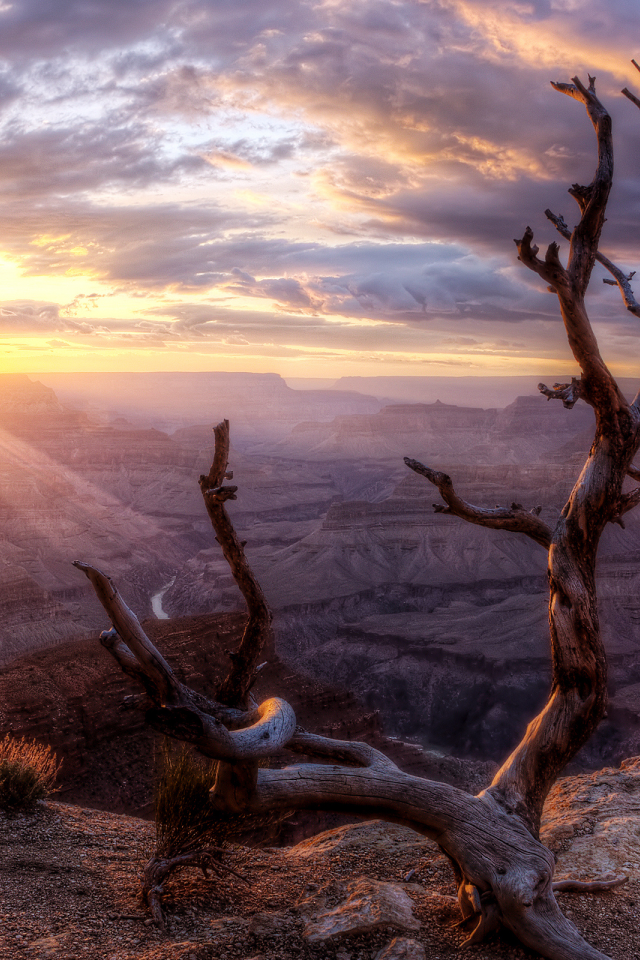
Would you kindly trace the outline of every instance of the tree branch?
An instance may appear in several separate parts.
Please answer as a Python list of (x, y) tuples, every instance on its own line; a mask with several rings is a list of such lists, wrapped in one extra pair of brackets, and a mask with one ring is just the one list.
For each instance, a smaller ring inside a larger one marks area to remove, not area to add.
[[(618, 286), (624, 303), (628, 311), (640, 317), (640, 303), (636, 300), (630, 284), (631, 280), (635, 274), (635, 270), (627, 275), (609, 259), (597, 250), (596, 260), (608, 270), (615, 279), (614, 280), (602, 279), (605, 284)], [(559, 233), (567, 240), (571, 240), (571, 234), (566, 223), (562, 217), (554, 214), (548, 208), (544, 214), (556, 227)]]
[[(256, 710), (250, 711), (230, 707), (195, 691), (180, 682), (171, 668), (145, 633), (136, 616), (126, 604), (110, 578), (87, 563), (76, 561), (72, 564), (84, 572), (90, 581), (113, 626), (111, 630), (102, 632), (100, 642), (114, 658), (124, 672), (143, 685), (152, 703), (159, 707), (171, 707), (182, 708), (186, 716), (189, 712), (207, 714), (231, 730), (241, 729), (256, 721)], [(163, 732), (167, 732), (166, 723), (162, 727)]]
[(204, 847), (179, 853), (171, 856), (154, 855), (145, 866), (142, 892), (144, 901), (148, 904), (154, 920), (158, 927), (165, 930), (165, 923), (161, 903), (161, 898), (164, 891), (164, 885), (170, 874), (174, 873), (178, 868), (190, 866), (199, 867), (206, 877), (210, 869), (219, 875), (230, 874), (248, 885), (246, 878), (221, 861), (220, 856), (226, 852), (224, 848), (208, 845)]
[(493, 509), (476, 507), (463, 500), (456, 494), (450, 477), (446, 474), (429, 468), (415, 460), (405, 457), (404, 461), (409, 468), (428, 479), (439, 491), (447, 507), (434, 503), (435, 512), (451, 514), (475, 524), (495, 529), (500, 529), (524, 534), (548, 550), (551, 543), (551, 530), (535, 513), (527, 512), (521, 505), (514, 503), (510, 508), (497, 508)]
[(85, 573), (92, 584), (99, 600), (107, 613), (115, 631), (124, 641), (123, 645), (117, 644), (109, 634), (102, 637), (108, 641), (107, 647), (119, 662), (122, 657), (133, 670), (134, 666), (129, 657), (133, 656), (155, 691), (155, 698), (163, 702), (174, 702), (180, 685), (171, 668), (146, 635), (133, 611), (127, 606), (110, 578), (94, 567), (82, 561), (74, 561), (73, 565)]
[(553, 882), (552, 887), (555, 892), (599, 892), (611, 890), (628, 883), (628, 877), (624, 876), (606, 880), (584, 881), (573, 879), (566, 879)]
[(550, 244), (544, 263), (538, 259), (531, 231), (528, 227), (521, 241), (517, 241), (520, 260), (550, 284), (549, 289), (557, 294), (570, 348), (582, 371), (582, 397), (596, 410), (596, 414), (607, 418), (615, 431), (619, 428), (612, 422), (612, 415), (628, 405), (616, 382), (603, 360), (585, 308), (584, 298), (595, 261), (613, 175), (613, 152), (611, 132), (611, 118), (595, 95), (595, 78), (589, 77), (589, 88), (585, 87), (575, 76), (571, 84), (551, 83), (554, 88), (584, 104), (595, 130), (598, 148), (598, 162), (592, 182), (586, 187), (575, 183), (569, 190), (581, 209), (581, 220), (570, 235), (570, 247), (567, 268), (563, 268), (559, 261), (557, 244)]
[(543, 383), (538, 383), (538, 390), (549, 399), (558, 399), (562, 400), (564, 407), (570, 410), (581, 396), (581, 380), (573, 377), (570, 383), (558, 383), (554, 384), (553, 388), (549, 388)]
[[(633, 103), (640, 108), (640, 99), (638, 98), (625, 87), (621, 92)], [(640, 67), (634, 58), (630, 61), (640, 72)]]
[(592, 182), (587, 186), (573, 185), (569, 191), (579, 204), (582, 216), (572, 235), (567, 271), (576, 294), (581, 298), (585, 294), (593, 267), (600, 237), (605, 218), (605, 212), (613, 175), (613, 148), (610, 116), (595, 94), (595, 77), (589, 77), (589, 88), (584, 87), (578, 77), (574, 77), (571, 84), (551, 83), (555, 89), (572, 97), (585, 105), (596, 134), (598, 149), (598, 162)]
[(193, 706), (176, 706), (170, 705), (151, 708), (146, 715), (147, 722), (161, 733), (192, 744), (204, 755), (213, 759), (225, 761), (254, 761), (272, 755), (288, 743), (296, 730), (296, 720), (294, 711), (286, 701), (274, 697), (265, 701), (246, 717), (246, 726), (232, 731), (214, 716)]
[(570, 292), (570, 279), (568, 274), (559, 259), (559, 248), (557, 243), (551, 243), (547, 249), (544, 262), (537, 257), (539, 250), (538, 246), (533, 242), (533, 232), (528, 225), (522, 238), (513, 240), (518, 250), (518, 259), (530, 269), (538, 274), (549, 286), (550, 292), (557, 292), (563, 288)]
[(614, 522), (618, 522), (623, 528), (625, 524), (621, 522), (621, 517), (625, 514), (633, 509), (640, 504), (640, 486), (633, 491), (620, 497), (618, 514), (614, 518)]
[(243, 546), (239, 540), (224, 505), (227, 500), (236, 499), (237, 486), (223, 486), (224, 479), (232, 479), (233, 474), (226, 473), (229, 451), (229, 420), (224, 420), (214, 428), (215, 440), (214, 458), (209, 474), (200, 478), (199, 482), (206, 508), (220, 546), (234, 578), (247, 604), (249, 618), (238, 651), (231, 655), (232, 667), (217, 692), (217, 701), (231, 706), (246, 707), (251, 687), (256, 680), (258, 659), (265, 643), (271, 636), (272, 615), (262, 590), (246, 559)]
[(297, 729), (295, 734), (286, 744), (287, 750), (306, 755), (361, 767), (398, 770), (396, 764), (378, 750), (365, 743), (354, 741), (341, 741), (313, 734)]

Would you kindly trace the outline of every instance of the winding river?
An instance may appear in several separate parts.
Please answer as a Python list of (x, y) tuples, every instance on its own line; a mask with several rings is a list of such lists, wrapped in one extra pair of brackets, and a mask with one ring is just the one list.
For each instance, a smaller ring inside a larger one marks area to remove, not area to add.
[(152, 606), (152, 610), (157, 619), (169, 619), (169, 615), (164, 610), (162, 606), (162, 601), (165, 593), (174, 584), (176, 577), (174, 576), (164, 587), (153, 596), (151, 602)]

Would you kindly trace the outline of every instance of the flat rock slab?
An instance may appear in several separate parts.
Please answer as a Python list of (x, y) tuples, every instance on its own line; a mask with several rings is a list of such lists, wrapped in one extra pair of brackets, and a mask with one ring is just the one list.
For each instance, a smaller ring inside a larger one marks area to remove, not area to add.
[(426, 960), (426, 955), (423, 947), (416, 940), (405, 938), (395, 938), (388, 946), (384, 948), (375, 955), (374, 960)]
[[(312, 903), (301, 904), (301, 914), (307, 920), (303, 936), (310, 943), (320, 943), (334, 940), (341, 937), (365, 933), (384, 927), (388, 927), (415, 932), (420, 928), (420, 923), (413, 915), (413, 903), (400, 885), (366, 878), (359, 878), (344, 885), (345, 898), (332, 908), (313, 912)], [(322, 895), (313, 899), (320, 908)]]
[(557, 854), (556, 879), (572, 878), (585, 880), (602, 879), (623, 875), (633, 879), (640, 879), (640, 756), (622, 762), (619, 769), (612, 768), (559, 780), (552, 789), (545, 805), (541, 830), (541, 840)]

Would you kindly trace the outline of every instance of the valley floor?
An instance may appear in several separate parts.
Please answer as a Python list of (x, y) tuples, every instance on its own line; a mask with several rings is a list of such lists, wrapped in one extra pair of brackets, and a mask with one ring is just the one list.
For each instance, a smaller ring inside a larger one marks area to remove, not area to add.
[[(406, 936), (421, 943), (429, 960), (458, 959), (463, 934), (455, 925), (459, 917), (451, 869), (436, 846), (408, 830), (373, 823), (354, 828), (344, 828), (287, 849), (256, 849), (234, 846), (227, 863), (251, 882), (248, 886), (232, 876), (207, 881), (194, 870), (183, 871), (168, 887), (165, 903), (170, 933), (161, 933), (151, 924), (139, 898), (140, 874), (154, 846), (154, 825), (139, 819), (48, 801), (31, 813), (10, 818), (0, 813), (0, 960), (217, 960), (371, 960), (396, 936)], [(309, 944), (303, 937), (305, 904), (323, 898), (328, 907), (341, 898), (346, 884), (359, 876), (399, 884), (413, 901), (413, 916), (421, 922), (418, 932), (403, 933), (386, 928), (328, 943)], [(560, 894), (561, 906), (591, 942), (616, 960), (640, 960), (638, 934), (640, 881), (636, 878), (614, 892), (586, 895)], [(472, 951), (476, 960), (533, 957), (505, 934)], [(414, 869), (409, 883), (403, 879)]]

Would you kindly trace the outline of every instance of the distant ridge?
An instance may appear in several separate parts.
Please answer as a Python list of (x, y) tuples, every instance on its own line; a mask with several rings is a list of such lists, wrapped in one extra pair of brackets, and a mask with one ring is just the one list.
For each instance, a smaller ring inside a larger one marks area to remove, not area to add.
[[(439, 400), (444, 403), (470, 407), (499, 408), (506, 407), (519, 396), (537, 394), (537, 384), (541, 381), (548, 384), (568, 381), (575, 370), (570, 369), (561, 374), (534, 374), (523, 376), (484, 377), (476, 376), (452, 377), (408, 376), (342, 377), (334, 381), (332, 389), (356, 392), (376, 397), (415, 403), (433, 403)], [(640, 382), (630, 378), (617, 378), (621, 388), (630, 397), (634, 397)]]

